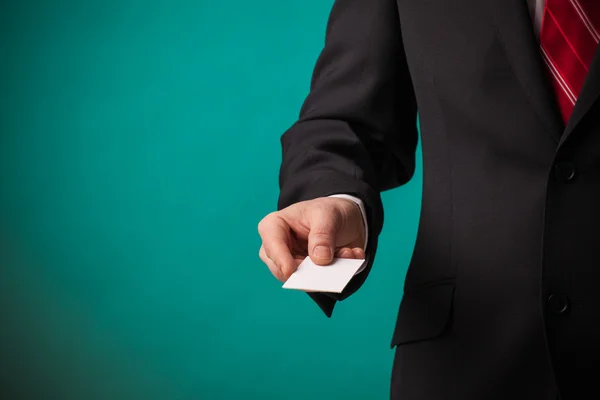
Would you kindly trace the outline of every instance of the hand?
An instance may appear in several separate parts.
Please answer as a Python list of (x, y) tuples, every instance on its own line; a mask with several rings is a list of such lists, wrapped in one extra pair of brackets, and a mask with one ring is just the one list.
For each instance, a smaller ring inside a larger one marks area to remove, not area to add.
[(257, 227), (262, 240), (259, 256), (278, 280), (285, 282), (298, 267), (301, 262), (309, 255), (315, 264), (324, 265), (331, 263), (334, 257), (360, 259), (365, 258), (364, 246), (366, 234), (361, 212), (357, 204), (349, 199), (330, 197), (325, 197), (307, 201), (299, 202), (279, 211), (271, 213), (262, 219)]

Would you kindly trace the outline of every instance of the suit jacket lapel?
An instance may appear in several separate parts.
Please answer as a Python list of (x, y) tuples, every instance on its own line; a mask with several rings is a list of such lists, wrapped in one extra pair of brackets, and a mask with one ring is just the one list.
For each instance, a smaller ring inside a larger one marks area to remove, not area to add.
[(564, 133), (562, 136), (560, 143), (561, 145), (572, 133), (575, 128), (582, 120), (600, 96), (600, 45), (596, 49), (595, 54), (585, 79), (584, 84), (571, 115)]
[(532, 20), (529, 14), (525, 0), (488, 0), (484, 5), (489, 12), (498, 36), (516, 76), (545, 127), (554, 140), (559, 143), (564, 127), (551, 85), (548, 79), (546, 67), (543, 63), (539, 48), (539, 43), (534, 33)]

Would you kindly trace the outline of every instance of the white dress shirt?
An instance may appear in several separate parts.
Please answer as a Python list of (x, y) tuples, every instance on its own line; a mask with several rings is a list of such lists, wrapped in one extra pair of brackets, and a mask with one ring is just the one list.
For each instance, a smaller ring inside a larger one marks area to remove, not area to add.
[[(527, 0), (528, 7), (530, 15), (531, 16), (535, 34), (538, 39), (541, 30), (543, 10), (545, 4), (545, 0)], [(363, 202), (359, 199), (353, 196), (346, 194), (336, 194), (329, 197), (339, 197), (348, 199), (353, 201), (359, 206), (363, 219), (365, 230), (365, 243), (363, 248), (366, 249), (368, 241), (368, 223), (366, 214)], [(356, 273), (357, 274), (364, 270), (367, 265), (363, 265)]]

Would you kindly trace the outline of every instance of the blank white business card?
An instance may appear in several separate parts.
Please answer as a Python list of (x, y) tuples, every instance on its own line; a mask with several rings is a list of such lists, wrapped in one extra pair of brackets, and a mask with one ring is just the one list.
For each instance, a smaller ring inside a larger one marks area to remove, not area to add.
[(358, 259), (335, 258), (331, 264), (324, 266), (320, 266), (312, 262), (309, 256), (299, 266), (298, 268), (283, 285), (283, 288), (300, 290), (308, 292), (324, 292), (341, 293), (348, 283), (364, 263), (364, 259)]

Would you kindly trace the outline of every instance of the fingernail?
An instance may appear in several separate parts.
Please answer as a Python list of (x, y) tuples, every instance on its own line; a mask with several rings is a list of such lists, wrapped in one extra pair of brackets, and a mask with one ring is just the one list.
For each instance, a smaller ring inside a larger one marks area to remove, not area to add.
[(314, 248), (314, 255), (322, 259), (330, 259), (332, 256), (332, 250), (327, 246), (323, 246), (321, 245)]

